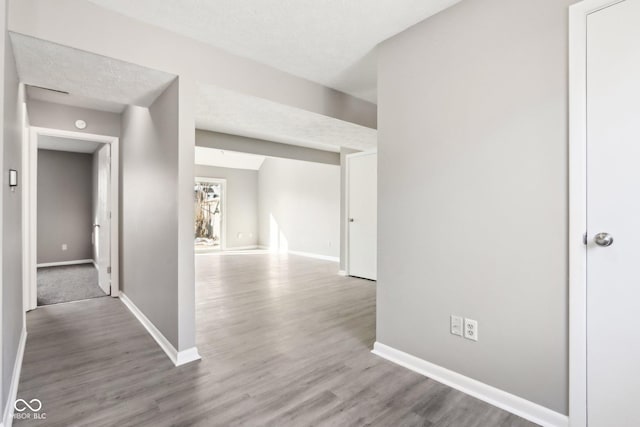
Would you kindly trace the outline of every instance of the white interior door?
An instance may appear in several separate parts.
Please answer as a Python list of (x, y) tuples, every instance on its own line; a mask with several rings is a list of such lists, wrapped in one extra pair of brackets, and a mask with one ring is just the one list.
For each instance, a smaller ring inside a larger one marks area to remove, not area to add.
[(96, 250), (98, 269), (99, 285), (105, 293), (110, 294), (111, 280), (111, 274), (110, 270), (111, 262), (110, 258), (111, 248), (110, 238), (111, 234), (110, 201), (110, 171), (111, 167), (110, 162), (110, 144), (106, 144), (98, 150), (98, 193), (97, 197), (98, 203), (96, 215), (97, 222), (94, 228), (96, 237)]
[[(638, 190), (640, 186), (640, 0), (626, 0), (588, 15), (587, 22), (587, 412), (588, 425), (592, 427), (625, 426), (640, 426), (640, 331), (637, 315), (640, 311), (640, 199)], [(597, 238), (597, 233), (608, 233)]]
[(377, 153), (357, 154), (347, 156), (348, 210), (348, 275), (376, 280), (377, 276)]

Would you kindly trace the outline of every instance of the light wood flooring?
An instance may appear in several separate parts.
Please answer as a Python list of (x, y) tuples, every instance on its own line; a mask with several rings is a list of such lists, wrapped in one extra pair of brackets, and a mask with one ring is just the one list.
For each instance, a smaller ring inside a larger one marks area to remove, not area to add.
[(28, 336), (18, 398), (42, 400), (45, 421), (16, 421), (13, 425), (70, 426), (314, 426), (532, 426), (526, 421), (441, 384), (386, 361), (370, 353), (375, 335), (375, 282), (338, 276), (336, 263), (300, 257), (259, 253), (242, 255), (214, 254), (196, 256), (197, 296), (197, 345), (203, 360), (176, 369), (148, 333), (118, 299), (102, 298), (39, 308), (27, 314)]

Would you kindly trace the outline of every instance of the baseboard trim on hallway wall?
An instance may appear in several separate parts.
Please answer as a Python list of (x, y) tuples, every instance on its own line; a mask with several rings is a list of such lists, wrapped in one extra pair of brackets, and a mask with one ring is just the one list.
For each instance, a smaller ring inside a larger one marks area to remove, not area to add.
[[(337, 257), (318, 254), (300, 251), (294, 251), (290, 250), (285, 252), (280, 253), (286, 253), (299, 256), (323, 260), (335, 262), (339, 262), (341, 258)], [(260, 244), (257, 248), (262, 249), (276, 253), (281, 252), (277, 249), (274, 249)]]
[(180, 351), (177, 351), (173, 345), (169, 341), (155, 326), (133, 302), (121, 291), (118, 296), (123, 303), (145, 328), (171, 360), (175, 366), (179, 366), (201, 359), (196, 347)]
[(22, 365), (26, 343), (27, 334), (26, 327), (23, 327), (21, 334), (14, 365), (10, 387), (8, 393), (6, 404), (4, 409), (2, 422), (0, 426), (7, 427), (11, 427), (13, 422), (14, 404), (17, 397), (17, 393)]
[(338, 273), (338, 275), (346, 277), (347, 276), (347, 272), (344, 270), (339, 270)]
[(385, 359), (451, 387), (483, 401), (535, 423), (547, 427), (568, 427), (570, 419), (566, 416), (535, 403), (494, 387), (429, 362), (376, 341), (372, 353)]
[(335, 262), (339, 262), (340, 261), (339, 257), (322, 255), (318, 254), (311, 253), (298, 251), (288, 251), (289, 254), (291, 254), (305, 257), (323, 260)]
[(236, 251), (251, 250), (258, 249), (258, 245), (247, 245), (249, 246), (230, 247), (225, 248), (223, 251)]
[(90, 259), (84, 259), (82, 260), (65, 261), (61, 262), (43, 263), (37, 264), (37, 268), (45, 267), (64, 266), (72, 265), (89, 264), (94, 263), (94, 260)]

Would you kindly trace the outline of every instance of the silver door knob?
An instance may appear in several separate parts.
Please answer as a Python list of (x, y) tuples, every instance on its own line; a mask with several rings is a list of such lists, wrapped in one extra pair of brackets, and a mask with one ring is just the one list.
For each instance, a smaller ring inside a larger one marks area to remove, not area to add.
[(603, 247), (607, 247), (612, 245), (614, 240), (612, 236), (607, 233), (603, 232), (599, 233), (594, 236), (594, 242), (598, 245)]

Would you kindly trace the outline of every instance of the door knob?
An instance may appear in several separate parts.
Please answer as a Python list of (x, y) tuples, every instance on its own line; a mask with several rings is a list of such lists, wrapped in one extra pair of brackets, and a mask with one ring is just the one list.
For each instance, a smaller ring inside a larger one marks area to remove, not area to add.
[(607, 247), (612, 245), (614, 240), (612, 236), (607, 233), (603, 232), (599, 233), (594, 236), (594, 242), (598, 245), (603, 247)]
[(353, 222), (356, 220), (353, 218), (349, 218), (349, 222)]

